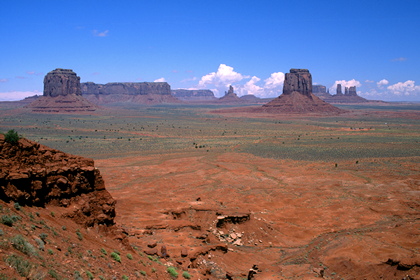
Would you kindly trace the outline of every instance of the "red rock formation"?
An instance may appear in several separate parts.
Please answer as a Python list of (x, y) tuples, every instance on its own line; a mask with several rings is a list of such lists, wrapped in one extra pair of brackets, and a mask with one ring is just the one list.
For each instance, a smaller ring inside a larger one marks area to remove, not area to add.
[(35, 112), (72, 112), (95, 111), (97, 107), (81, 96), (80, 79), (71, 69), (62, 69), (58, 68), (48, 73), (44, 79), (44, 91), (43, 96), (37, 99), (25, 107), (33, 109), (31, 110)]
[(99, 171), (94, 166), (93, 160), (65, 153), (26, 139), (20, 139), (17, 144), (12, 144), (5, 141), (3, 135), (0, 135), (0, 199), (7, 201), (15, 201), (22, 205), (37, 206), (44, 207), (48, 205), (61, 206), (66, 208), (64, 216), (72, 218), (78, 223), (88, 227), (100, 224), (108, 226), (114, 224), (115, 210), (115, 201), (106, 189)]
[(259, 111), (262, 111), (272, 113), (340, 113), (344, 111), (325, 102), (316, 96), (312, 94), (312, 77), (307, 69), (291, 69), (290, 73), (286, 73), (282, 95), (270, 102), (264, 105)]

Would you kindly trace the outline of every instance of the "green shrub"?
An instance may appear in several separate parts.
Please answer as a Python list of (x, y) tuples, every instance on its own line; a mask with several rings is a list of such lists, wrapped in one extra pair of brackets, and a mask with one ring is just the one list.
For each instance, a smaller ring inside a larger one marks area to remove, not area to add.
[(86, 271), (86, 274), (89, 280), (90, 278), (91, 280), (95, 278), (94, 277), (93, 275), (90, 271)]
[(14, 203), (14, 208), (19, 211), (21, 208), (20, 204), (17, 202)]
[(39, 234), (40, 239), (45, 242), (46, 242), (46, 238), (48, 237), (48, 234), (44, 233), (40, 233), (42, 234)]
[(170, 266), (170, 267), (167, 268), (167, 272), (173, 277), (175, 278), (178, 277), (178, 273), (175, 268)]
[(9, 130), (5, 135), (4, 133), (5, 137), (5, 141), (11, 144), (17, 144), (19, 140), (19, 138), (20, 138), (18, 134), (15, 130), (11, 129), (13, 130)]
[(48, 249), (48, 253), (49, 255), (53, 255), (54, 253), (52, 249)]
[(5, 225), (10, 226), (10, 227), (13, 226), (14, 221), (13, 221), (12, 217), (11, 217), (7, 215), (3, 215), (1, 219), (1, 223)]
[(101, 248), (101, 253), (105, 255), (107, 255), (107, 251), (103, 248)]
[(8, 256), (6, 259), (6, 263), (17, 271), (20, 276), (24, 277), (28, 277), (33, 266), (30, 262), (23, 258), (24, 257), (18, 256), (13, 254), (13, 255)]
[(127, 257), (129, 260), (133, 260), (133, 258), (132, 254), (128, 253), (127, 256)]
[(83, 240), (83, 236), (81, 232), (78, 230), (77, 229), (76, 233), (79, 240), (82, 241)]
[(48, 271), (48, 273), (52, 278), (56, 279), (60, 279), (56, 271), (51, 269), (51, 270)]
[(30, 256), (38, 256), (38, 253), (35, 247), (31, 244), (21, 235), (17, 235), (13, 237), (11, 241), (13, 247), (23, 253)]
[(129, 280), (128, 276), (124, 275), (122, 277), (123, 280)]
[(140, 274), (144, 276), (148, 275), (147, 274), (145, 271), (140, 271)]
[(191, 277), (191, 275), (186, 271), (185, 270), (182, 274), (182, 276), (186, 279), (190, 279)]
[(112, 252), (110, 255), (114, 260), (121, 263), (121, 258), (119, 254), (115, 252)]

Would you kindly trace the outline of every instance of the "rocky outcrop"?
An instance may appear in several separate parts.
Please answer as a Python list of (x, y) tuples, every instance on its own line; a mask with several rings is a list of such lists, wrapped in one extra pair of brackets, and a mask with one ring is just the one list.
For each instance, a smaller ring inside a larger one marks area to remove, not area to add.
[(228, 92), (225, 92), (225, 94), (223, 97), (219, 98), (218, 102), (223, 103), (240, 103), (241, 101), (240, 99), (234, 91), (234, 89), (232, 85), (230, 85), (229, 88)]
[(351, 86), (353, 87), (349, 87), (348, 91), (348, 95), (351, 96), (357, 96), (356, 86)]
[(128, 83), (118, 83), (96, 84), (92, 82), (81, 83), (81, 91), (83, 96), (90, 101), (96, 104), (119, 103), (124, 102), (128, 102), (145, 104), (168, 103), (179, 103), (179, 100), (172, 96), (170, 85), (165, 82), (150, 82)]
[(179, 89), (175, 90), (172, 90), (172, 95), (178, 99), (184, 101), (213, 101), (217, 100), (217, 99), (214, 95), (214, 93), (210, 90), (194, 90)]
[(282, 95), (270, 102), (266, 104), (258, 111), (262, 111), (270, 113), (341, 113), (345, 111), (325, 102), (312, 93), (312, 77), (307, 69), (291, 69), (290, 73), (286, 73)]
[(63, 216), (72, 218), (78, 223), (88, 227), (99, 225), (109, 226), (114, 224), (115, 210), (115, 201), (106, 189), (99, 171), (94, 166), (93, 160), (72, 155), (50, 148), (26, 139), (20, 139), (18, 143), (12, 144), (5, 141), (4, 136), (0, 134), (0, 199), (7, 202), (13, 201), (23, 205), (44, 207), (48, 205), (60, 206), (65, 208)]
[(150, 94), (165, 95), (171, 96), (171, 89), (169, 84), (165, 82), (150, 82), (128, 83), (118, 83), (96, 84), (92, 82), (81, 83), (81, 91), (83, 95), (91, 95), (89, 94), (100, 95), (122, 94), (131, 95), (146, 95)]
[(343, 95), (342, 91), (342, 87), (341, 84), (337, 84), (336, 93), (337, 96), (342, 96)]
[(49, 72), (44, 78), (44, 89), (43, 96), (48, 96), (52, 97), (70, 95), (81, 95), (80, 84), (80, 77), (74, 72), (70, 69), (64, 69), (58, 68)]
[(283, 91), (283, 95), (289, 95), (293, 93), (294, 92), (298, 92), (303, 95), (308, 96), (312, 95), (312, 77), (308, 70), (306, 69), (290, 69), (290, 73), (286, 73), (285, 76)]
[(316, 96), (324, 100), (326, 98), (331, 97), (331, 96), (327, 91), (326, 86), (320, 85), (313, 85), (312, 88), (312, 93)]
[(372, 102), (368, 100), (357, 95), (356, 87), (354, 86), (349, 87), (345, 87), (345, 92), (343, 95), (341, 92), (341, 84), (337, 84), (337, 94), (329, 97), (323, 98), (323, 100), (329, 103), (361, 103)]
[(62, 112), (86, 112), (94, 111), (98, 108), (81, 96), (80, 79), (71, 69), (65, 69), (57, 68), (46, 75), (44, 79), (44, 89), (43, 96), (35, 100), (25, 107), (29, 108), (35, 112), (53, 112), (57, 113)]

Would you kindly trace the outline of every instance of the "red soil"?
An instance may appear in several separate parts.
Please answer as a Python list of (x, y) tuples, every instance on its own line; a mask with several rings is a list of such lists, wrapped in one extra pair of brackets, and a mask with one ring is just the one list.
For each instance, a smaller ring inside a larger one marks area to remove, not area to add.
[[(259, 158), (248, 154), (234, 153), (218, 154), (199, 153), (158, 156), (142, 156), (126, 158), (101, 160), (96, 162), (102, 173), (112, 196), (118, 200), (116, 222), (124, 227), (131, 233), (130, 242), (146, 249), (150, 243), (165, 244), (169, 255), (182, 266), (197, 269), (209, 279), (218, 279), (229, 275), (236, 279), (247, 276), (249, 270), (256, 264), (259, 270), (254, 279), (313, 279), (318, 276), (330, 279), (402, 279), (408, 275), (414, 279), (419, 278), (420, 268), (419, 250), (420, 246), (419, 198), (420, 168), (414, 161), (370, 159), (356, 164), (352, 162), (340, 162), (337, 167), (333, 164)], [(181, 252), (188, 254), (188, 258), (181, 258)]]

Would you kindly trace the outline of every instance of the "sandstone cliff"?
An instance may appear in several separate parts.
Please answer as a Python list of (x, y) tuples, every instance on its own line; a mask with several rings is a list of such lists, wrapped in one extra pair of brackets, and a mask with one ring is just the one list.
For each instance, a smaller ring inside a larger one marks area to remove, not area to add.
[(217, 99), (214, 95), (214, 93), (210, 90), (193, 90), (179, 89), (175, 89), (177, 90), (172, 90), (172, 95), (178, 99), (184, 101), (213, 101)]
[(44, 207), (50, 205), (66, 207), (65, 216), (73, 219), (78, 223), (88, 227), (99, 225), (109, 226), (114, 224), (115, 210), (115, 201), (106, 189), (99, 171), (94, 166), (93, 160), (72, 155), (50, 148), (26, 139), (20, 139), (18, 143), (12, 144), (5, 141), (4, 136), (0, 134), (0, 199), (7, 202), (12, 201), (17, 202), (21, 205)]
[(283, 113), (339, 113), (344, 111), (325, 102), (312, 93), (312, 77), (307, 69), (291, 69), (290, 72), (285, 74), (285, 78), (283, 90), (283, 94), (277, 98), (263, 106), (261, 111), (276, 113), (276, 112)]
[(152, 82), (130, 83), (118, 83), (96, 84), (92, 82), (81, 83), (81, 91), (83, 96), (90, 101), (96, 104), (119, 103), (124, 102), (128, 102), (144, 104), (171, 103), (179, 103), (179, 100), (172, 96), (170, 85), (165, 82)]
[(43, 96), (35, 100), (25, 107), (29, 108), (35, 112), (48, 112), (46, 113), (54, 112), (58, 113), (63, 112), (77, 112), (94, 111), (98, 108), (81, 96), (80, 79), (71, 69), (65, 69), (57, 68), (46, 75), (44, 79), (44, 87)]

